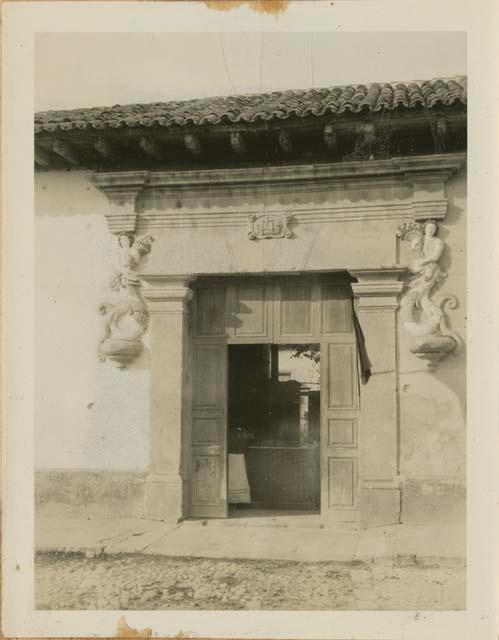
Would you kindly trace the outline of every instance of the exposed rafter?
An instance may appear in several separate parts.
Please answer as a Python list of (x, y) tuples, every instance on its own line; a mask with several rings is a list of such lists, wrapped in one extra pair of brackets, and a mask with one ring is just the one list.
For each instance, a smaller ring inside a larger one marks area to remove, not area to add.
[(438, 117), (435, 124), (433, 128), (433, 134), (435, 145), (435, 152), (440, 153), (446, 151), (447, 146), (448, 130), (449, 129), (447, 119), (444, 117)]
[(157, 159), (161, 159), (163, 157), (163, 153), (159, 143), (152, 138), (146, 136), (142, 136), (139, 141), (139, 145), (146, 154)]
[(68, 143), (61, 140), (57, 140), (53, 142), (52, 151), (71, 164), (76, 166), (80, 164), (78, 157), (75, 151), (72, 146)]
[(291, 136), (289, 132), (285, 130), (280, 130), (278, 138), (279, 145), (282, 151), (288, 153), (292, 152), (293, 148)]
[(106, 158), (111, 160), (117, 155), (116, 151), (112, 143), (108, 140), (104, 138), (100, 138), (94, 142), (94, 146), (95, 150), (101, 155)]
[(240, 155), (244, 155), (246, 153), (247, 149), (246, 143), (244, 138), (241, 132), (231, 132), (230, 137), (231, 146), (236, 153)]
[(324, 128), (323, 136), (326, 145), (329, 150), (334, 150), (337, 144), (337, 134), (335, 126), (332, 124), (327, 124)]
[(195, 155), (199, 155), (202, 151), (202, 147), (201, 143), (198, 138), (198, 137), (193, 134), (188, 134), (184, 136), (184, 142), (185, 146), (189, 151)]

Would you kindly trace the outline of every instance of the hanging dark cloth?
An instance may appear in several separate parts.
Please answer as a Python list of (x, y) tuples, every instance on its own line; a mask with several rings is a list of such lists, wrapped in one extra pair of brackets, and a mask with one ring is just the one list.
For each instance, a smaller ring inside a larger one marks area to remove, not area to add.
[(368, 356), (365, 342), (365, 338), (359, 321), (355, 310), (354, 301), (352, 295), (352, 314), (358, 350), (360, 377), (362, 384), (366, 384), (371, 376), (371, 369), (372, 365)]

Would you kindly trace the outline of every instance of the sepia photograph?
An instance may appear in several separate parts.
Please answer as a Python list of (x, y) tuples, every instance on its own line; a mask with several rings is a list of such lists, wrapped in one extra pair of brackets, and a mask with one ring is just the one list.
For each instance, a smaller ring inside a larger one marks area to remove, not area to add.
[(3, 626), (4, 637), (172, 637), (370, 640), (492, 640), (496, 631), (497, 432), (496, 193), (499, 185), (493, 110), (499, 99), (496, 58), (485, 55), (499, 17), (487, 9), (471, 18), (467, 0), (415, 8), (411, 14), (389, 0), (321, 2), (9, 2), (4, 43), (4, 237)]
[[(39, 34), (36, 41), (35, 114), (36, 415), (35, 434), (35, 602), (39, 609), (461, 609), (465, 607), (466, 223), (466, 34), (436, 33), (248, 34)], [(200, 81), (193, 72), (201, 49), (205, 74)], [(151, 71), (136, 80), (134, 65)], [(82, 85), (67, 90), (77, 76)]]

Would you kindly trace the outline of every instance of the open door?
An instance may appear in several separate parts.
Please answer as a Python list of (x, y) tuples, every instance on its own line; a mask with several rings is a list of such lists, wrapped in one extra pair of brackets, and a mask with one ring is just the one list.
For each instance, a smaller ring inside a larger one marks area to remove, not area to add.
[(224, 518), (228, 516), (227, 495), (227, 475), (226, 471), (227, 455), (227, 344), (219, 342), (211, 343), (194, 344), (193, 363), (192, 445), (191, 506), (190, 513), (192, 517), (212, 517)]
[(323, 330), (321, 344), (321, 514), (324, 519), (336, 522), (358, 522), (358, 429), (359, 403), (357, 368), (357, 349), (353, 323), (351, 299), (347, 287), (323, 287), (322, 304)]

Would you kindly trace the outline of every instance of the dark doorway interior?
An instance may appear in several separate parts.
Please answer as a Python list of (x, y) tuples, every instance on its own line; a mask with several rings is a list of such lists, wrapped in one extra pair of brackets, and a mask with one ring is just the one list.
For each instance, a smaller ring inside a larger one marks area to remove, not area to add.
[[(320, 350), (317, 344), (291, 345), (251, 344), (229, 346), (228, 426), (229, 430), (229, 504), (234, 503), (231, 509), (249, 507), (259, 509), (315, 511), (320, 510)], [(247, 480), (241, 478), (242, 468), (246, 468)]]

